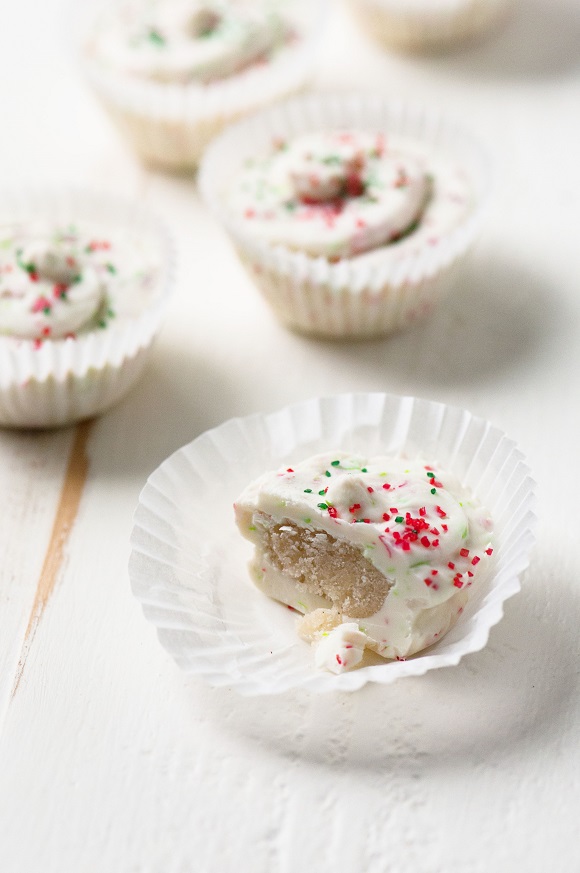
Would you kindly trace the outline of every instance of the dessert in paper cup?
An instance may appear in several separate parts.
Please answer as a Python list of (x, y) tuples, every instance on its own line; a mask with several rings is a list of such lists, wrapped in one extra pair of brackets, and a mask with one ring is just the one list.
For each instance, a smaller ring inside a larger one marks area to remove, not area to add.
[(488, 160), (470, 135), (434, 112), (376, 96), (315, 94), (287, 101), (235, 125), (218, 137), (208, 150), (200, 170), (200, 188), (206, 200), (231, 237), (243, 263), (280, 320), (293, 329), (317, 336), (335, 338), (363, 338), (387, 334), (428, 315), (453, 286), (457, 268), (477, 236), (487, 200)]
[(534, 525), (532, 480), (523, 456), (510, 439), (493, 425), (461, 409), (419, 399), (382, 394), (355, 394), (313, 399), (270, 414), (231, 420), (202, 435), (167, 459), (146, 483), (135, 514), (130, 569), (133, 590), (163, 644), (182, 668), (217, 686), (231, 686), (246, 694), (273, 694), (300, 687), (315, 691), (356, 690), (370, 681), (385, 684), (438, 667), (456, 665), (462, 657), (485, 646), (490, 629), (501, 619), (504, 601), (520, 590), (519, 576), (527, 566)]
[(120, 399), (140, 376), (154, 338), (160, 326), (173, 281), (174, 261), (172, 246), (164, 226), (138, 204), (72, 189), (34, 192), (4, 191), (0, 207), (0, 425), (31, 428), (60, 426), (99, 414)]
[(226, 124), (277, 99), (301, 89), (312, 73), (327, 0), (150, 0), (122, 0), (118, 2), (92, 0), (76, 25), (82, 65), (90, 82), (110, 116), (141, 158), (151, 165), (180, 172), (195, 168), (206, 145)]
[(429, 52), (445, 50), (486, 33), (501, 21), (511, 4), (511, 0), (351, 0), (351, 6), (369, 32), (388, 47), (411, 52)]

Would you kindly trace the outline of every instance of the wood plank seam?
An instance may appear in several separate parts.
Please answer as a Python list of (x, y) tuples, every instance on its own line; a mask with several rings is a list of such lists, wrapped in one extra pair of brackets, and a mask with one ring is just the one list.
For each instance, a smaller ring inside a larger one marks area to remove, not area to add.
[(18, 689), (36, 633), (45, 610), (53, 593), (64, 556), (65, 547), (75, 522), (88, 473), (89, 463), (86, 448), (94, 420), (81, 423), (77, 426), (60, 495), (50, 539), (46, 551), (16, 671), (11, 697), (13, 699)]

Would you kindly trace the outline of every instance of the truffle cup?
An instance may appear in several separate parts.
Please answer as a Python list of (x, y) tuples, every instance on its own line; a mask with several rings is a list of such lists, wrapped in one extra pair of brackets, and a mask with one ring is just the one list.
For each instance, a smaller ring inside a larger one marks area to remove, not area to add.
[[(417, 398), (374, 393), (313, 398), (269, 414), (233, 419), (203, 434), (168, 458), (150, 477), (141, 494), (134, 518), (129, 571), (133, 593), (141, 603), (146, 618), (155, 626), (161, 643), (185, 671), (199, 676), (211, 685), (233, 688), (245, 695), (279, 694), (298, 687), (314, 692), (355, 691), (369, 682), (387, 684), (406, 676), (419, 676), (434, 668), (457, 665), (463, 656), (484, 648), (491, 628), (501, 620), (504, 602), (520, 590), (520, 576), (527, 567), (534, 536), (534, 484), (524, 458), (512, 440), (490, 423), (459, 408)], [(266, 471), (298, 462), (318, 453), (341, 449), (369, 457), (380, 454), (430, 460), (456, 475), (494, 517), (494, 555), (489, 574), (474, 587), (459, 620), (436, 644), (401, 662), (378, 659), (338, 676), (315, 669), (312, 648), (297, 636), (295, 613), (264, 595), (253, 585), (247, 566), (253, 549), (235, 527), (232, 504), (247, 484)]]
[[(426, 108), (373, 95), (349, 94), (312, 94), (288, 100), (242, 121), (221, 134), (208, 149), (200, 167), (199, 182), (205, 201), (226, 229), (251, 276), (277, 316), (287, 327), (322, 338), (361, 339), (382, 336), (410, 325), (430, 313), (454, 286), (460, 265), (476, 239), (486, 211), (490, 182), (489, 160), (475, 139), (459, 125)], [(416, 142), (457, 163), (467, 176), (472, 201), (459, 223), (437, 239), (400, 252), (396, 244), (386, 245), (372, 254), (339, 260), (335, 263), (264, 242), (252, 234), (247, 222), (236, 220), (227, 209), (227, 186), (249, 157), (269, 152), (274, 139), (290, 138), (305, 132), (344, 127), (381, 132)]]
[(205, 84), (165, 84), (145, 80), (102, 65), (94, 48), (94, 35), (99, 15), (113, 6), (105, 0), (90, 0), (82, 12), (74, 11), (73, 37), (79, 62), (88, 82), (119, 131), (145, 164), (153, 168), (176, 173), (186, 173), (195, 170), (208, 143), (225, 127), (246, 115), (288, 95), (304, 90), (315, 66), (319, 42), (328, 8), (328, 0), (292, 0), (297, 11), (294, 16), (301, 30), (301, 37), (275, 54), (271, 60), (250, 66), (236, 74)]
[(410, 53), (438, 53), (450, 50), (466, 42), (480, 38), (497, 26), (508, 12), (513, 0), (425, 0), (351, 0), (351, 6), (366, 30), (385, 47)]
[(120, 323), (110, 322), (106, 329), (97, 328), (67, 339), (45, 340), (37, 347), (33, 341), (0, 335), (0, 426), (16, 428), (50, 428), (63, 426), (98, 415), (120, 400), (141, 375), (162, 320), (174, 284), (175, 258), (173, 243), (163, 223), (138, 203), (77, 189), (36, 191), (3, 191), (0, 200), (0, 225), (43, 220), (51, 227), (72, 222), (87, 225), (112, 235), (130, 232), (131, 236), (145, 241), (157, 264), (156, 285), (149, 302), (134, 317), (124, 316)]

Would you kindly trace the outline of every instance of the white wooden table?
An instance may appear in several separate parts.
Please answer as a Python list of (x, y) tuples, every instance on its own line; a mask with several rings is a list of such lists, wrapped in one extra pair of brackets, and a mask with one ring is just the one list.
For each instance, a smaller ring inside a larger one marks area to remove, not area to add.
[[(358, 31), (339, 0), (321, 57), (316, 87), (358, 85), (429, 102), (459, 116), (485, 139), (496, 161), (496, 186), (490, 218), (461, 290), (431, 321), (385, 341), (342, 345), (308, 341), (278, 327), (243, 272), (219, 226), (205, 213), (192, 182), (147, 172), (138, 166), (79, 79), (61, 34), (63, 0), (5, 0), (0, 31), (0, 182), (77, 182), (139, 196), (166, 217), (178, 238), (181, 268), (178, 292), (144, 378), (126, 401), (92, 424), (52, 433), (0, 432), (1, 555), (0, 594), (0, 872), (5, 873), (332, 873), (337, 869), (359, 873), (544, 873), (547, 869), (580, 870), (577, 827), (580, 798), (580, 590), (578, 556), (580, 316), (580, 7), (577, 0), (525, 0), (502, 32), (484, 44), (443, 59), (416, 60), (387, 56)], [(374, 389), (414, 394), (464, 406), (498, 424), (520, 443), (540, 486), (538, 542), (522, 594), (510, 602), (485, 651), (466, 657), (459, 667), (348, 695), (243, 699), (231, 690), (212, 690), (180, 673), (159, 645), (129, 589), (127, 563), (133, 510), (146, 477), (173, 450), (230, 416), (278, 407), (315, 394)]]

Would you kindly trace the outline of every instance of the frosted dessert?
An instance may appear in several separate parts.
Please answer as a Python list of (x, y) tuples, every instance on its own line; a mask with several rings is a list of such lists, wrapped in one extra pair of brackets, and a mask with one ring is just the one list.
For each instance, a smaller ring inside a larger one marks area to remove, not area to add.
[(389, 48), (412, 52), (428, 52), (448, 50), (489, 31), (501, 20), (511, 5), (511, 0), (424, 0), (351, 0), (351, 5), (370, 34)]
[(336, 673), (358, 666), (367, 648), (385, 658), (405, 658), (436, 642), (452, 627), (464, 609), (472, 588), (485, 580), (493, 553), (491, 516), (453, 475), (425, 462), (386, 457), (360, 458), (339, 451), (314, 457), (263, 475), (246, 488), (234, 505), (236, 520), (241, 533), (256, 546), (250, 566), (251, 575), (259, 590), (302, 613), (297, 633), (317, 647), (315, 658), (318, 666)]
[(276, 140), (270, 153), (258, 158), (249, 158), (235, 177), (226, 196), (226, 207), (243, 231), (261, 242), (333, 261), (371, 253), (382, 258), (399, 257), (433, 244), (462, 220), (472, 205), (472, 195), (468, 181), (461, 167), (432, 154), (426, 146), (387, 134), (346, 129), (303, 134), (289, 140)]
[(157, 293), (158, 264), (143, 242), (132, 238), (130, 234), (121, 239), (104, 236), (101, 229), (71, 225), (64, 227), (51, 227), (40, 222), (35, 224), (0, 226), (0, 337), (19, 341), (28, 340), (39, 346), (45, 341), (74, 340), (78, 336), (93, 331), (101, 331), (137, 315), (153, 302)]
[(194, 83), (206, 84), (235, 74), (251, 65), (268, 60), (291, 36), (291, 30), (279, 12), (280, 4), (270, 0), (139, 0), (125, 0), (101, 18), (90, 52), (106, 67), (151, 82), (182, 85)]

